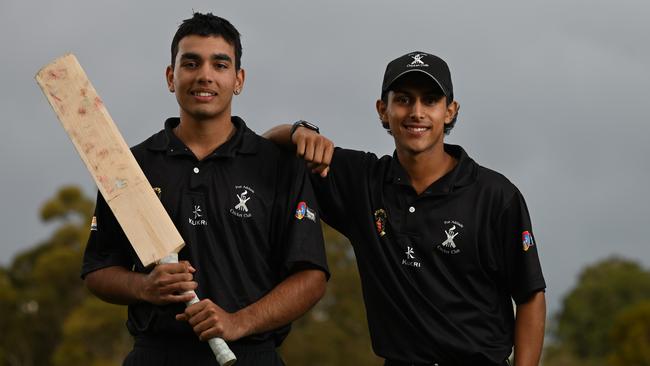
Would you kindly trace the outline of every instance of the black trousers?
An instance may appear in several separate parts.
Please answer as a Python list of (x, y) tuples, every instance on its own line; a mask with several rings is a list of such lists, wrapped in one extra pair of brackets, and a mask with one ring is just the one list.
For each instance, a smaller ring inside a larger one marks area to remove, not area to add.
[[(217, 366), (218, 364), (214, 355), (206, 342), (160, 342), (156, 340), (136, 338), (134, 347), (124, 360), (123, 366)], [(228, 344), (237, 357), (236, 366), (285, 366), (272, 341), (258, 344)]]

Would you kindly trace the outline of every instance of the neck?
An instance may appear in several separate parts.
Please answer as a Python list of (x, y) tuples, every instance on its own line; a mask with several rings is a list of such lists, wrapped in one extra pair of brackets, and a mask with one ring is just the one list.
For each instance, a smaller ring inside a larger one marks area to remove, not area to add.
[(175, 135), (193, 152), (197, 159), (201, 160), (231, 138), (235, 132), (235, 128), (231, 121), (231, 117), (228, 113), (227, 118), (216, 118), (208, 120), (198, 120), (194, 118), (189, 118), (181, 111), (180, 123), (174, 129)]
[(455, 167), (457, 163), (456, 159), (444, 151), (442, 146), (438, 149), (433, 149), (429, 151), (415, 154), (397, 149), (397, 155), (400, 163), (408, 174), (412, 186), (417, 194), (421, 194), (427, 188), (436, 181), (448, 173)]

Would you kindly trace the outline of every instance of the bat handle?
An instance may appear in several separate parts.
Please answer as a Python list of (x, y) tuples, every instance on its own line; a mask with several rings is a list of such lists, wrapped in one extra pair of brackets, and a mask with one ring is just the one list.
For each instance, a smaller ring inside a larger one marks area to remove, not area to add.
[[(216, 337), (208, 340), (208, 343), (216, 358), (218, 362), (221, 366), (229, 366), (233, 365), (236, 361), (236, 357), (223, 339)], [(173, 253), (161, 259), (160, 263), (178, 263), (178, 253)], [(199, 302), (198, 297), (195, 292), (191, 290), (192, 291), (187, 291), (195, 296), (185, 304), (189, 306)]]

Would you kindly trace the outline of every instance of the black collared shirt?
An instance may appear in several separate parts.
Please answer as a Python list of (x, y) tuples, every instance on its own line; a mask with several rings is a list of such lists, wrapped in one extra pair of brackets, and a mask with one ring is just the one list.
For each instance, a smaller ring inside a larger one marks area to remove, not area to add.
[[(200, 161), (171, 131), (179, 122), (178, 118), (167, 119), (164, 129), (132, 149), (135, 157), (185, 241), (186, 245), (179, 253), (179, 260), (188, 260), (197, 270), (193, 278), (200, 285), (196, 292), (200, 299), (209, 298), (227, 311), (234, 312), (260, 299), (294, 271), (310, 268), (320, 269), (329, 276), (325, 257), (322, 234), (314, 194), (304, 163), (252, 132), (239, 117), (232, 117), (236, 131), (234, 135), (211, 154)], [(84, 258), (82, 276), (101, 268), (118, 265), (140, 272), (151, 270), (143, 268), (120, 227), (103, 198), (99, 193), (95, 212), (96, 224), (91, 232)], [(176, 321), (173, 316), (183, 311), (184, 305), (155, 306), (147, 303), (129, 305), (128, 329), (135, 336), (160, 336), (193, 339), (200, 342), (187, 323)], [(278, 346), (290, 331), (287, 326), (276, 330), (251, 336), (241, 342), (259, 342), (273, 339)]]
[(396, 361), (448, 365), (479, 365), (500, 364), (511, 352), (514, 334), (513, 298), (517, 303), (527, 300), (532, 293), (545, 288), (526, 204), (519, 190), (502, 175), (478, 165), (459, 146), (445, 145), (445, 150), (459, 161), (456, 167), (418, 195), (410, 184), (408, 176), (396, 157), (385, 156), (379, 159), (374, 154), (336, 148), (329, 176), (325, 179), (313, 174), (312, 179), (324, 220), (351, 240), (357, 259), (374, 351), (379, 356)]

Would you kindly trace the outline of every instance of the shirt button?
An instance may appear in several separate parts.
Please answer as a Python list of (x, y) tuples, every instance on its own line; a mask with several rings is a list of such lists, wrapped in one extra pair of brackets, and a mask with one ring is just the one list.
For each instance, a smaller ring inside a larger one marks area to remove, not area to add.
[(409, 206), (409, 211), (410, 213), (414, 213), (415, 211), (415, 207), (411, 206), (410, 208)]
[(198, 167), (194, 167), (193, 170), (193, 172), (198, 174), (200, 170), (199, 169)]

